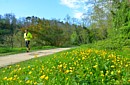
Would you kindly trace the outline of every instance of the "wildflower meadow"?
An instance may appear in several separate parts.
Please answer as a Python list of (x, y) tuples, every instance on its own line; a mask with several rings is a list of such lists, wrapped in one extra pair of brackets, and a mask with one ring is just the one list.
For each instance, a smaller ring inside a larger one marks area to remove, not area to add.
[(77, 48), (71, 50), (62, 52), (44, 57), (38, 59), (36, 55), (35, 58), (28, 61), (23, 62), (13, 65), (8, 66), (0, 69), (0, 85), (129, 85), (130, 83), (130, 59), (120, 55), (115, 54), (117, 53), (108, 52), (104, 50), (88, 49)]

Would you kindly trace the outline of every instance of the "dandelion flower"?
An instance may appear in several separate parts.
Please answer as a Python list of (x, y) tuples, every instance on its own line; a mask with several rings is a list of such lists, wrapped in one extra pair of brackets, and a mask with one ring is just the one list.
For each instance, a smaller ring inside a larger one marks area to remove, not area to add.
[(94, 73), (90, 72), (91, 75)]
[(30, 68), (30, 66), (27, 67)]
[(38, 82), (34, 82), (34, 85), (38, 84), (36, 83)]
[(116, 66), (112, 65), (111, 68), (114, 68)]
[(112, 70), (111, 74), (113, 75), (114, 73)]
[(62, 66), (62, 64), (58, 65), (59, 68), (63, 67)]
[(65, 73), (69, 73), (69, 70), (66, 70)]
[(82, 60), (86, 59), (84, 58), (86, 57), (82, 57)]
[(102, 77), (104, 77), (104, 74), (101, 74)]
[(70, 70), (68, 71), (72, 73), (73, 71), (74, 70)]
[(17, 76), (18, 75), (14, 75), (15, 79)]
[(11, 80), (10, 81), (14, 78), (11, 77), (7, 80)]
[(94, 65), (96, 66), (93, 66), (93, 68), (97, 68), (98, 65)]
[(130, 82), (130, 79), (127, 81)]
[(65, 79), (68, 80), (68, 78)]
[(48, 76), (47, 77), (46, 75), (45, 80), (48, 80)]
[(18, 82), (21, 83), (23, 81), (21, 80)]
[(4, 71), (1, 72), (5, 73), (5, 69)]
[(66, 68), (66, 65), (63, 67)]
[(34, 68), (31, 69), (34, 70)]
[(11, 66), (8, 67), (11, 68)]
[(72, 69), (72, 67), (69, 68)]
[[(20, 68), (17, 70), (20, 71), (22, 69)], [(16, 70), (15, 69), (15, 71), (16, 71)]]
[(119, 71), (118, 69), (118, 73), (121, 73), (120, 69)]
[(125, 67), (128, 67), (128, 64), (126, 64)]
[(108, 75), (109, 71), (108, 72), (107, 70), (105, 75)]
[(26, 83), (29, 84), (30, 82), (30, 80), (27, 80)]
[(44, 79), (45, 77), (45, 75), (43, 75), (39, 78)]
[(28, 74), (32, 74), (31, 70)]
[(3, 80), (7, 80), (7, 77), (4, 77)]

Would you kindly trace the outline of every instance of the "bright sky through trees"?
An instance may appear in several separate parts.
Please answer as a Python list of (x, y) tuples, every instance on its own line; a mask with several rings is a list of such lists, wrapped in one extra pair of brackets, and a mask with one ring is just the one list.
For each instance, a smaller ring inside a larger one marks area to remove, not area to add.
[(7, 13), (13, 13), (18, 18), (20, 17), (35, 16), (42, 18), (51, 19), (55, 18), (56, 19), (64, 19), (68, 14), (71, 18), (72, 17), (80, 19), (83, 13), (87, 11), (91, 6), (92, 5), (86, 5), (85, 2), (89, 1), (87, 0), (1, 0), (0, 3), (0, 14), (3, 15)]

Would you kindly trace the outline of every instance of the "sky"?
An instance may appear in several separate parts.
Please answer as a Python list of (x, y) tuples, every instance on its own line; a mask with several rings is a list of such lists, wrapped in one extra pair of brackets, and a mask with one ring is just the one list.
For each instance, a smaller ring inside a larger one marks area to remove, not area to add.
[(87, 5), (84, 3), (90, 0), (0, 0), (0, 15), (2, 15), (2, 16), (7, 13), (13, 13), (16, 17), (17, 18), (25, 17), (30, 16), (36, 16), (40, 18), (51, 19), (61, 19), (61, 20), (65, 18), (68, 14), (71, 18), (74, 18), (81, 19), (81, 16), (87, 11), (91, 8), (91, 4)]

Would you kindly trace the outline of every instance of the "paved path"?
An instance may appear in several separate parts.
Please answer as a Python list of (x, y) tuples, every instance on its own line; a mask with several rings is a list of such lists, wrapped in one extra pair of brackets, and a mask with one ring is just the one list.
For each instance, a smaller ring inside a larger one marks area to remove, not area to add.
[(44, 56), (47, 55), (53, 54), (57, 52), (61, 52), (60, 51), (71, 49), (69, 48), (55, 48), (57, 49), (43, 50), (38, 51), (27, 53), (23, 53), (11, 55), (5, 56), (1, 57), (3, 56), (0, 56), (0, 68), (5, 66), (17, 63), (23, 61), (28, 60), (37, 56), (38, 57)]

